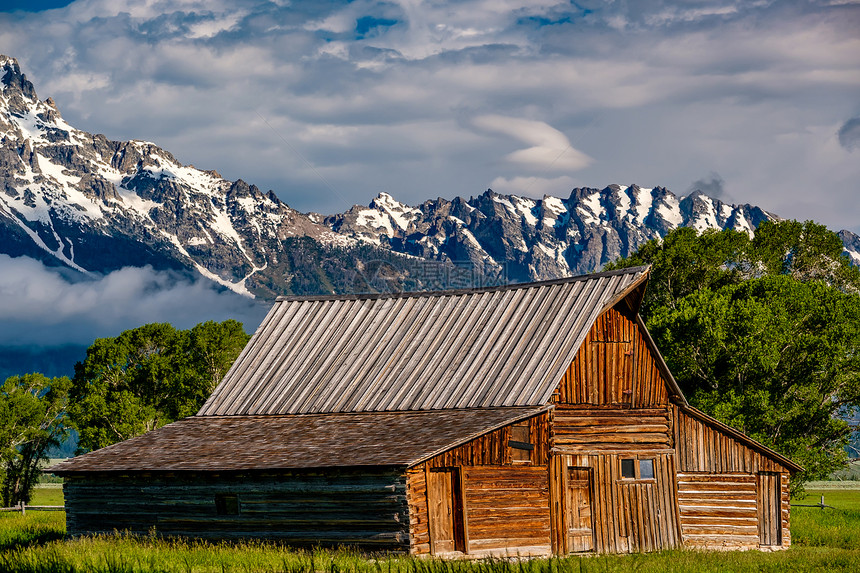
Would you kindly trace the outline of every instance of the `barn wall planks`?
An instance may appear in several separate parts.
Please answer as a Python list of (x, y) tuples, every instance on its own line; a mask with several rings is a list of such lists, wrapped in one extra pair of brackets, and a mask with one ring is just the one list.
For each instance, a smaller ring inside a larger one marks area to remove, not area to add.
[(629, 407), (644, 407), (665, 406), (668, 402), (667, 386), (654, 357), (635, 321), (618, 306), (603, 313), (594, 323), (573, 362), (565, 373), (553, 398), (556, 403), (624, 406)]
[[(550, 541), (549, 475), (546, 466), (514, 465), (499, 466), (491, 465), (462, 466), (463, 516), (468, 542), (468, 553), (476, 553), (492, 550), (510, 550), (522, 553), (550, 553)], [(410, 525), (411, 549), (412, 554), (427, 554), (431, 551), (428, 503), (433, 503), (428, 498), (424, 469), (424, 465), (409, 470), (407, 487), (410, 509)]]
[(410, 553), (417, 554), (430, 554), (429, 516), (425, 464), (416, 468), (410, 468), (407, 472), (407, 499), (409, 507), (409, 519)]
[(668, 450), (671, 446), (670, 420), (669, 411), (665, 408), (630, 409), (624, 408), (592, 408), (577, 406), (557, 405), (552, 415), (553, 451), (561, 453), (579, 453), (616, 451), (658, 450)]
[(431, 549), (426, 471), (444, 468), (460, 468), (460, 478), (462, 483), (464, 524), (468, 539), (468, 552), (475, 552), (523, 548), (525, 552), (550, 552), (549, 485), (550, 412), (528, 418), (528, 435), (532, 446), (527, 461), (514, 461), (510, 444), (512, 425), (505, 426), (438, 455), (407, 471), (407, 495), (410, 512), (410, 551), (415, 554), (429, 554)]
[(466, 516), (469, 535), (469, 552), (498, 549), (530, 548), (531, 552), (550, 552), (549, 488), (547, 467), (536, 466), (473, 466), (463, 468)]
[[(723, 547), (788, 547), (790, 543), (789, 519), (790, 511), (787, 469), (777, 460), (753, 449), (720, 429), (717, 424), (695, 417), (674, 404), (672, 410), (674, 439), (676, 444), (682, 524), (686, 543), (694, 546)], [(764, 504), (779, 504), (768, 511)], [(767, 480), (762, 479), (762, 475), (779, 476)], [(710, 504), (705, 503), (710, 498), (714, 498)], [(778, 487), (778, 491), (767, 490)]]
[(678, 494), (682, 531), (685, 544), (692, 547), (710, 549), (749, 549), (759, 547), (756, 476), (751, 474), (735, 473), (678, 473)]
[(678, 467), (681, 472), (743, 473), (754, 474), (760, 471), (777, 472), (786, 472), (784, 466), (777, 461), (756, 451), (722, 431), (715, 424), (709, 424), (688, 414), (680, 407), (672, 405), (674, 439), (677, 445)]
[[(191, 536), (208, 539), (258, 538), (276, 540), (298, 547), (351, 545), (370, 550), (409, 551), (409, 521), (405, 472), (389, 469), (344, 471), (282, 473), (275, 475), (248, 475), (186, 474), (135, 476), (73, 476), (65, 478), (64, 491), (67, 513), (67, 531), (71, 534), (123, 531), (146, 535), (153, 529), (161, 536)], [(215, 496), (231, 497), (219, 513)], [(237, 513), (231, 514), (231, 504)]]
[[(436, 456), (427, 462), (430, 467), (443, 467), (485, 465), (505, 465), (514, 463), (512, 459), (512, 451), (509, 443), (511, 439), (511, 424), (472, 440), (467, 443)], [(549, 457), (550, 437), (550, 412), (528, 418), (530, 440), (533, 448), (530, 452), (528, 464), (537, 465), (547, 465)]]
[[(680, 546), (681, 540), (676, 507), (675, 471), (671, 454), (655, 452), (619, 453), (588, 455), (565, 455), (553, 460), (554, 473), (565, 468), (590, 468), (592, 473), (593, 489), (591, 504), (593, 513), (595, 550), (600, 553), (617, 553), (655, 551)], [(633, 478), (623, 478), (621, 470), (621, 460), (626, 458), (638, 460), (652, 460), (654, 467), (654, 478), (649, 479)], [(558, 512), (553, 510), (554, 535), (554, 542), (564, 554), (572, 550), (563, 534), (557, 533), (559, 527), (563, 528), (568, 524), (557, 518)], [(566, 473), (562, 472), (562, 479), (554, 478), (552, 486), (553, 508), (558, 502), (558, 495), (568, 488)], [(561, 501), (562, 513), (566, 515), (570, 510)]]

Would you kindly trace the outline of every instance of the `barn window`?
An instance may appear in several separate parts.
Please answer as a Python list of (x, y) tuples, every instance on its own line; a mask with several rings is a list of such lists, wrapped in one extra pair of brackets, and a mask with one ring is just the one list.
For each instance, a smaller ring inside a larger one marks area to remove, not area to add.
[(631, 459), (621, 459), (621, 475), (623, 479), (655, 479), (653, 459)]
[(511, 426), (511, 439), (508, 441), (511, 448), (511, 458), (513, 463), (526, 463), (531, 461), (531, 452), (535, 446), (530, 442), (529, 423), (526, 421)]
[(216, 513), (219, 515), (238, 515), (240, 511), (238, 496), (233, 494), (216, 494), (215, 499)]
[(621, 468), (622, 478), (635, 479), (635, 460), (631, 459), (621, 459)]
[(639, 460), (639, 479), (654, 479), (654, 473), (653, 460), (649, 459)]

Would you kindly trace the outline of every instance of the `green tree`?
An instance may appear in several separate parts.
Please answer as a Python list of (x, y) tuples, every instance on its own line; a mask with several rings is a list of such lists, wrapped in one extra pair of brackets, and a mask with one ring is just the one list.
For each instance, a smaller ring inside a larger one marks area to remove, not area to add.
[(746, 233), (706, 231), (700, 235), (691, 229), (676, 229), (663, 240), (646, 243), (635, 255), (612, 264), (613, 268), (652, 264), (651, 277), (641, 313), (690, 403), (804, 465), (806, 471), (795, 480), (795, 489), (806, 480), (823, 477), (845, 463), (844, 448), (852, 429), (837, 415), (860, 405), (860, 287), (860, 273), (843, 254), (840, 238), (815, 222), (782, 221), (762, 223), (751, 239)]
[(80, 434), (79, 451), (89, 451), (128, 439), (195, 413), (201, 406), (241, 351), (249, 337), (237, 321), (228, 320), (221, 323), (209, 322), (200, 324), (190, 330), (177, 330), (169, 324), (149, 324), (121, 333), (118, 337), (97, 339), (88, 350), (86, 359), (76, 365), (70, 396), (69, 414)]
[(8, 377), (0, 388), (0, 476), (2, 480), (2, 505), (7, 506), (30, 501), (32, 489), (41, 473), (40, 465), (46, 458), (47, 451), (61, 442), (68, 434), (65, 411), (71, 381), (66, 377), (49, 379), (40, 374)]
[(819, 479), (844, 466), (846, 460), (845, 449), (850, 431), (848, 424), (836, 416), (843, 408), (860, 403), (860, 302), (855, 295), (847, 294), (819, 282), (802, 282), (787, 276), (752, 279), (714, 291), (706, 289), (683, 298), (674, 309), (663, 307), (656, 310), (650, 322), (652, 334), (686, 393), (691, 403), (805, 466), (804, 479)]

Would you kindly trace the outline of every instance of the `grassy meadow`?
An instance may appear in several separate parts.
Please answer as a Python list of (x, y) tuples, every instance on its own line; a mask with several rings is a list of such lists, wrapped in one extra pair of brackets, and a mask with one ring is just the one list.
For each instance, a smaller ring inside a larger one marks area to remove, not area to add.
[[(817, 503), (821, 494), (836, 509), (792, 508), (792, 546), (789, 550), (770, 553), (757, 552), (707, 552), (678, 550), (642, 555), (571, 557), (562, 559), (451, 561), (411, 558), (404, 556), (369, 556), (347, 551), (326, 551), (302, 552), (267, 543), (212, 544), (203, 542), (137, 538), (120, 535), (65, 539), (64, 512), (28, 512), (25, 516), (15, 513), (0, 514), (0, 572), (45, 573), (150, 573), (161, 572), (192, 573), (263, 572), (304, 573), (488, 573), (673, 572), (677, 573), (752, 572), (860, 571), (860, 490), (809, 489), (807, 497), (792, 503)], [(44, 487), (36, 490), (32, 505), (54, 505), (62, 502), (62, 489)]]

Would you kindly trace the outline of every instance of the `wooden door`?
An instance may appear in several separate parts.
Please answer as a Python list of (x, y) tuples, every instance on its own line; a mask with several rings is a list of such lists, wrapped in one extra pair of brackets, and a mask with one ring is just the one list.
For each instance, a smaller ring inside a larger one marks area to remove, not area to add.
[(460, 474), (457, 469), (446, 468), (427, 471), (427, 490), (429, 521), (430, 544), (431, 554), (436, 555), (456, 551), (466, 552), (466, 539)]
[(566, 505), (567, 513), (567, 544), (568, 552), (586, 552), (594, 550), (593, 514), (592, 505), (592, 479), (590, 469), (581, 467), (568, 467), (568, 481)]
[(781, 482), (779, 473), (765, 472), (760, 472), (757, 477), (757, 499), (760, 542), (761, 546), (782, 546), (781, 507)]

